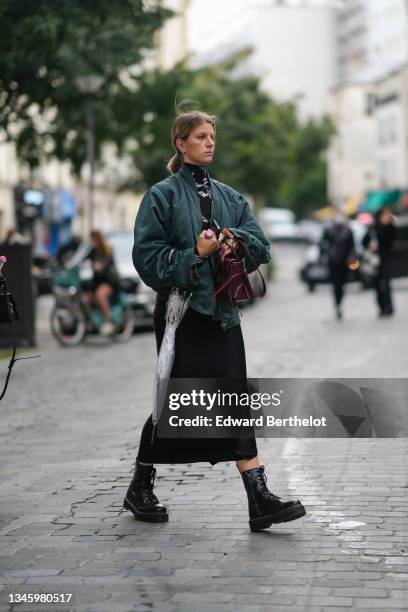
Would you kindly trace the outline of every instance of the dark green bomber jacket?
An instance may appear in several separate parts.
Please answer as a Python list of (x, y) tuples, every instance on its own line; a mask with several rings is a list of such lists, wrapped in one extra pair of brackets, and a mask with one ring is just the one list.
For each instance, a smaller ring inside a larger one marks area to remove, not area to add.
[[(201, 228), (201, 213), (198, 193), (192, 176), (188, 168), (183, 166), (179, 172), (152, 186), (143, 197), (135, 222), (134, 232), (133, 263), (142, 280), (156, 291), (175, 286), (193, 292), (190, 307), (203, 314), (212, 315), (214, 319), (221, 320), (222, 328), (226, 330), (240, 324), (239, 312), (235, 306), (225, 303), (218, 303), (212, 294), (214, 287), (213, 274), (208, 257), (198, 264), (194, 251)], [(210, 185), (213, 201), (212, 216), (221, 228), (228, 228), (235, 236), (244, 241), (251, 255), (245, 259), (246, 268), (249, 273), (262, 263), (267, 263), (270, 259), (269, 244), (250, 209), (248, 202), (237, 191), (218, 181), (210, 179)], [(212, 255), (212, 260), (215, 267), (217, 255)]]

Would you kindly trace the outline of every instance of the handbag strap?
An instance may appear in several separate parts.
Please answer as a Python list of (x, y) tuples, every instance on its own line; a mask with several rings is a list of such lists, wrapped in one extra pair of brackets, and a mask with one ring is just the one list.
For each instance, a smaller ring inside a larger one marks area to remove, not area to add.
[[(247, 246), (243, 240), (238, 240), (240, 239), (235, 238), (241, 247), (245, 252), (245, 256), (248, 257), (251, 262), (256, 269), (254, 270), (258, 273), (261, 280), (262, 288), (261, 295), (258, 297), (264, 297), (265, 294), (267, 289), (265, 281), (263, 276), (259, 268), (256, 264)], [(235, 256), (239, 257), (237, 252)]]

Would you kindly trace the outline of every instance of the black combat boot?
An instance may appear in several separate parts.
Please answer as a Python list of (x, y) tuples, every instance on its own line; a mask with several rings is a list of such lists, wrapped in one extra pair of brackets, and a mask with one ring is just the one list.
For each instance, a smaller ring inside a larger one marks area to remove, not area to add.
[(131, 511), (138, 520), (149, 522), (164, 522), (168, 521), (168, 514), (165, 506), (160, 504), (153, 491), (156, 469), (151, 466), (145, 466), (136, 461), (135, 471), (124, 500), (124, 508)]
[(269, 527), (271, 524), (292, 521), (306, 514), (305, 508), (299, 500), (293, 501), (286, 501), (276, 496), (269, 491), (266, 485), (266, 478), (263, 466), (245, 471), (241, 474), (248, 497), (249, 516), (250, 518), (249, 523), (251, 531), (256, 532)]

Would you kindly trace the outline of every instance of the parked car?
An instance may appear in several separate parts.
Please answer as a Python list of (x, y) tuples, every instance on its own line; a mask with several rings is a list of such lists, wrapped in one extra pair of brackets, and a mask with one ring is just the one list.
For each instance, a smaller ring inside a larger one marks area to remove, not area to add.
[(323, 230), (323, 223), (316, 221), (312, 219), (301, 219), (298, 224), (299, 230), (299, 238), (303, 241), (311, 244), (318, 243), (321, 238)]
[(294, 214), (291, 210), (284, 208), (277, 208), (265, 207), (259, 211), (258, 218), (267, 239), (273, 241), (296, 241), (300, 239), (299, 227)]
[(153, 314), (156, 297), (156, 293), (144, 283), (133, 266), (132, 257), (133, 240), (134, 240), (132, 231), (107, 232), (107, 239), (113, 250), (113, 254), (120, 278), (122, 289), (130, 295), (132, 306), (136, 316), (136, 327), (151, 327), (153, 324)]

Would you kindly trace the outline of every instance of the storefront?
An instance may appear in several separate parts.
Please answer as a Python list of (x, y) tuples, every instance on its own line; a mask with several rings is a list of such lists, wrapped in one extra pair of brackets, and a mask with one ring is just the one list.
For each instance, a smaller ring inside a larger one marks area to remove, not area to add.
[(39, 251), (47, 250), (51, 255), (55, 255), (59, 247), (71, 239), (72, 223), (77, 211), (76, 201), (70, 192), (64, 190), (36, 189), (18, 185), (14, 190), (14, 200), (16, 224), (17, 231), (30, 238), (35, 249)]

